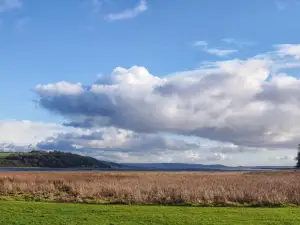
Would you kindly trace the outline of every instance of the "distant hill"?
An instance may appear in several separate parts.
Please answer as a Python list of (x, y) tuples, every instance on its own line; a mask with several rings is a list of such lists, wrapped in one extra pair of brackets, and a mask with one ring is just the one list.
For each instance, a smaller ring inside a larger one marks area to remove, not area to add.
[(152, 169), (174, 170), (179, 170), (186, 169), (184, 170), (193, 169), (224, 169), (231, 168), (226, 166), (217, 164), (216, 165), (212, 165), (194, 164), (176, 163), (130, 163), (126, 164), (122, 164), (124, 165), (137, 168)]
[(290, 170), (295, 168), (293, 167), (260, 166), (246, 167), (231, 167), (218, 164), (212, 165), (195, 164), (177, 163), (125, 163), (121, 164), (98, 160), (94, 158), (86, 156), (82, 156), (77, 154), (57, 151), (50, 152), (42, 151), (32, 151), (30, 152), (17, 153), (7, 152), (0, 152), (0, 168), (52, 168), (63, 169), (67, 168), (82, 169), (106, 169), (126, 171), (250, 171), (283, 170)]
[(0, 167), (30, 167), (53, 168), (102, 168), (106, 169), (115, 168), (122, 168), (122, 165), (116, 163), (101, 161), (91, 157), (83, 156), (76, 154), (57, 151), (50, 152), (40, 151), (33, 151), (25, 153), (7, 153), (3, 154), (0, 158)]
[(230, 167), (232, 166), (226, 166), (218, 164), (207, 165), (201, 164), (196, 164), (176, 163), (128, 163), (122, 165), (126, 166), (125, 165), (133, 169), (140, 170), (152, 170), (173, 171), (259, 171), (264, 170), (262, 171), (271, 170), (290, 170), (295, 168), (296, 167), (288, 166), (250, 166), (246, 167), (242, 166), (236, 166)]

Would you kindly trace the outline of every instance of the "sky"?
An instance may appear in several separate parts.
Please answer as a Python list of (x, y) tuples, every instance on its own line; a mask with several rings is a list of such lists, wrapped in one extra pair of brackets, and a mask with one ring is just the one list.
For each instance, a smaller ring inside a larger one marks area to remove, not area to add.
[(230, 0), (226, 1), (212, 0), (68, 0), (61, 1), (19, 0), (0, 0), (0, 151), (27, 151), (33, 148), (73, 152), (115, 162), (171, 162), (252, 166), (271, 165), (293, 166), (298, 144), (300, 140), (300, 84), (300, 42), (299, 24), (300, 0), (256, 0), (250, 1)]

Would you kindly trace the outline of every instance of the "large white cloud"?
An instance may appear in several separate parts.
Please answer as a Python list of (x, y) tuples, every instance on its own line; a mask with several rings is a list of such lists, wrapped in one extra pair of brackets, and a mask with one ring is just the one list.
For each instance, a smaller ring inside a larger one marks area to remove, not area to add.
[(292, 148), (297, 145), (300, 138), (299, 115), (300, 111), (299, 96), (299, 79), (284, 73), (284, 68), (295, 68), (300, 66), (297, 56), (298, 52), (290, 49), (297, 46), (289, 45), (277, 45), (274, 51), (243, 60), (238, 59), (211, 63), (200, 69), (182, 72), (160, 77), (150, 74), (146, 68), (134, 66), (128, 69), (118, 67), (112, 72), (111, 76), (98, 80), (90, 86), (80, 86), (74, 91), (78, 84), (64, 83), (38, 85), (35, 90), (39, 97), (38, 101), (41, 106), (70, 120), (69, 126), (92, 128), (111, 126), (137, 132), (155, 133), (160, 132), (167, 132), (188, 135), (195, 135), (199, 137), (224, 142), (229, 142), (239, 146), (269, 148)]
[(231, 153), (235, 153), (239, 151), (235, 146), (225, 145), (227, 146), (221, 146), (197, 139), (188, 141), (185, 137), (173, 137), (167, 134), (139, 134), (132, 131), (110, 127), (93, 130), (75, 129), (52, 123), (47, 123), (28, 121), (8, 120), (6, 121), (0, 121), (0, 151), (7, 151), (18, 152), (29, 151), (34, 148), (45, 150), (57, 150), (73, 152), (84, 155), (89, 155), (104, 160), (123, 162), (178, 162), (182, 161), (189, 162), (200, 162), (223, 161), (229, 158), (226, 154)]
[(138, 134), (134, 132), (127, 130), (110, 127), (96, 130), (81, 130), (81, 132), (77, 132), (61, 133), (50, 137), (38, 143), (38, 148), (49, 149), (53, 149), (78, 150), (82, 149), (86, 150), (88, 149), (98, 151), (117, 151), (130, 152), (141, 151), (145, 153), (150, 151), (177, 150), (181, 150), (198, 149), (199, 145), (196, 143), (190, 143), (186, 141), (177, 138), (177, 139), (172, 138), (167, 135), (145, 134)]
[(226, 163), (231, 164), (232, 155), (236, 155), (245, 152), (256, 152), (256, 149), (245, 149), (229, 144), (218, 143), (197, 138), (187, 138), (184, 136), (173, 136), (169, 134), (140, 134), (132, 131), (110, 127), (93, 130), (80, 129), (67, 127), (53, 123), (47, 123), (22, 120), (7, 120), (5, 121), (0, 121), (0, 151), (8, 151), (17, 152), (30, 151), (31, 149), (56, 150), (75, 152), (79, 154), (93, 156), (103, 160), (122, 162), (183, 162), (206, 163)]
[(278, 45), (274, 46), (278, 49), (278, 53), (282, 56), (293, 56), (297, 58), (295, 59), (300, 59), (300, 44), (280, 44), (282, 45)]
[(79, 154), (92, 156), (103, 160), (126, 163), (141, 162), (147, 163), (152, 162), (161, 162), (215, 164), (221, 164), (233, 166), (248, 165), (294, 165), (294, 160), (295, 150), (279, 149), (252, 148), (242, 147), (227, 143), (221, 143), (193, 137), (188, 138), (178, 135), (174, 136), (167, 134), (154, 134), (136, 133), (131, 131), (120, 129), (109, 127), (111, 128), (104, 128), (92, 131), (90, 130), (81, 130), (81, 131), (57, 134), (42, 141), (37, 144), (38, 149), (51, 150), (61, 150), (75, 152)]
[(227, 143), (221, 143), (190, 136), (174, 135), (160, 133), (156, 134), (136, 133), (132, 131), (110, 127), (92, 130), (68, 128), (55, 124), (27, 121), (1, 121), (0, 126), (0, 151), (27, 151), (33, 148), (45, 150), (59, 150), (73, 152), (84, 155), (89, 155), (104, 160), (119, 162), (177, 162), (211, 164), (240, 165), (281, 165), (294, 165), (292, 154), (295, 155), (295, 150), (286, 150), (280, 149), (272, 151), (262, 148), (254, 148), (242, 147)]
[(110, 161), (125, 162), (189, 162), (208, 163), (222, 161), (226, 161), (232, 158), (230, 155), (234, 155), (243, 152), (243, 149), (229, 144), (215, 143), (208, 140), (204, 140), (197, 138), (189, 140), (183, 136), (174, 136), (167, 134), (155, 134), (137, 133), (127, 130), (110, 127), (96, 130), (81, 130), (81, 132), (73, 132), (57, 134), (42, 141), (37, 144), (37, 149), (52, 150), (63, 150), (92, 156)]
[(62, 126), (57, 124), (37, 122), (30, 121), (24, 120), (8, 120), (4, 121), (0, 121), (0, 151), (25, 151), (30, 150), (31, 146), (34, 147), (38, 143), (48, 137), (50, 137), (58, 133), (66, 132), (68, 130)]

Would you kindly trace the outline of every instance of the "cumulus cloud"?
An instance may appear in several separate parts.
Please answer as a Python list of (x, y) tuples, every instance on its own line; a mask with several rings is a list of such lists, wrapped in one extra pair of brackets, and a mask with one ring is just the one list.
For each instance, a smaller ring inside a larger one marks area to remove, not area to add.
[(98, 150), (121, 151), (127, 152), (132, 151), (143, 151), (145, 152), (150, 151), (170, 149), (174, 150), (178, 149), (183, 149), (187, 146), (185, 142), (180, 142), (169, 140), (161, 136), (148, 134), (138, 134), (132, 131), (110, 127), (111, 128), (103, 128), (99, 130), (93, 130), (95, 131), (88, 130), (84, 131), (80, 134), (75, 132), (71, 133), (60, 134), (56, 136), (48, 138), (41, 142), (37, 144), (39, 148), (51, 150), (52, 149), (63, 149), (67, 150), (88, 149)]
[(80, 133), (76, 132), (68, 133), (62, 133), (52, 137), (50, 137), (38, 143), (37, 147), (41, 149), (45, 149), (49, 150), (54, 149), (62, 149), (72, 151), (78, 151), (82, 150), (87, 151), (87, 150), (101, 153), (101, 151), (118, 152), (142, 152), (145, 154), (164, 151), (168, 150), (173, 151), (177, 151), (193, 149), (197, 149), (199, 146), (195, 143), (189, 143), (183, 140), (173, 139), (163, 135), (147, 134), (139, 134), (132, 131), (110, 127), (92, 131), (90, 130), (83, 131)]
[[(133, 162), (171, 162), (212, 164), (243, 165), (252, 160), (252, 165), (258, 165), (265, 154), (269, 160), (260, 164), (264, 165), (273, 164), (275, 160), (283, 164), (291, 164), (290, 160), (279, 160), (278, 157), (284, 158), (287, 154), (292, 155), (297, 151), (282, 150), (270, 151), (266, 149), (258, 148), (249, 148), (237, 146), (229, 143), (222, 143), (195, 137), (188, 137), (180, 135), (172, 136), (174, 135), (159, 133), (160, 134), (138, 133), (128, 130), (111, 127), (107, 127), (98, 129), (72, 129), (63, 127), (60, 125), (34, 122), (30, 121), (2, 121), (0, 131), (2, 135), (0, 139), (0, 151), (24, 152), (35, 148), (43, 150), (59, 150), (78, 153), (77, 154), (92, 156), (103, 160), (128, 163)], [(259, 160), (256, 158), (259, 153)], [(273, 159), (269, 157), (273, 155)]]
[(15, 9), (21, 8), (22, 6), (22, 1), (20, 0), (0, 0), (0, 13)]
[(45, 139), (45, 138), (53, 136), (54, 134), (63, 132), (67, 129), (60, 125), (48, 123), (36, 122), (29, 121), (23, 120), (22, 121), (16, 120), (8, 120), (4, 121), (0, 121), (0, 151), (27, 151), (31, 147), (35, 146), (39, 142)]
[(74, 95), (79, 94), (83, 92), (83, 88), (81, 84), (80, 83), (74, 84), (63, 81), (62, 81), (55, 84), (41, 85), (37, 85), (35, 89), (37, 91), (43, 95), (45, 96), (50, 95), (48, 96), (57, 95), (65, 95), (63, 94), (70, 95)]
[(87, 154), (104, 159), (109, 161), (113, 161), (127, 163), (185, 163), (189, 163), (212, 164), (223, 164), (232, 165), (237, 164), (232, 161), (230, 157), (223, 154), (209, 153), (200, 153), (197, 151), (175, 151), (165, 150), (167, 151), (155, 152), (147, 152), (147, 156), (146, 154), (140, 151), (134, 152), (104, 152), (99, 155), (98, 152), (93, 151)]
[(131, 9), (128, 9), (121, 12), (115, 13), (111, 13), (105, 16), (106, 20), (111, 21), (122, 20), (126, 19), (130, 19), (134, 18), (143, 13), (148, 9), (147, 1), (145, 0), (141, 0), (138, 4), (138, 5)]
[(300, 58), (300, 44), (282, 44), (278, 45), (275, 45), (275, 49), (276, 48), (278, 53), (283, 57), (286, 56), (293, 56), (297, 59), (299, 60)]
[[(188, 140), (183, 136), (172, 137), (172, 135), (166, 134), (154, 134), (138, 133), (128, 130), (111, 127), (107, 127), (94, 130), (67, 128), (57, 124), (26, 121), (9, 120), (0, 122), (0, 151), (8, 152), (23, 152), (28, 151), (34, 148), (44, 150), (58, 150), (78, 153), (79, 154), (92, 156), (104, 160), (122, 162), (184, 162), (207, 163), (221, 161), (226, 161), (231, 158), (227, 154), (237, 153), (233, 148), (230, 152), (226, 150), (236, 147), (233, 146), (215, 143), (211, 143), (211, 141), (198, 139)], [(226, 151), (222, 152), (223, 148)]]
[(161, 77), (154, 76), (146, 68), (135, 66), (128, 69), (118, 67), (104, 80), (99, 80), (89, 86), (81, 87), (79, 92), (72, 93), (74, 83), (61, 87), (60, 83), (44, 85), (38, 85), (35, 91), (38, 96), (38, 103), (49, 111), (58, 113), (70, 121), (65, 125), (84, 128), (97, 128), (110, 126), (141, 133), (151, 133), (166, 132), (187, 135), (195, 135), (199, 137), (233, 144), (238, 146), (250, 148), (294, 148), (297, 144), (300, 137), (299, 119), (300, 107), (298, 93), (300, 80), (281, 72), (288, 67), (300, 67), (299, 62), (290, 58), (283, 60), (279, 50), (275, 48), (275, 53), (268, 53), (243, 60), (237, 60), (218, 61), (198, 70), (186, 71)]
[[(234, 146), (227, 145), (215, 147), (205, 140), (189, 141), (182, 137), (173, 137), (167, 134), (155, 134), (137, 133), (132, 131), (110, 127), (94, 130), (85, 130), (80, 133), (76, 132), (58, 134), (45, 139), (37, 144), (37, 148), (47, 150), (63, 149), (65, 151), (76, 152), (80, 154), (92, 155), (97, 158), (113, 161), (124, 162), (145, 162), (149, 161), (158, 162), (214, 162), (227, 160), (231, 158), (227, 153), (221, 152), (223, 148), (229, 149), (230, 147), (234, 148)], [(233, 149), (230, 153), (234, 153)]]

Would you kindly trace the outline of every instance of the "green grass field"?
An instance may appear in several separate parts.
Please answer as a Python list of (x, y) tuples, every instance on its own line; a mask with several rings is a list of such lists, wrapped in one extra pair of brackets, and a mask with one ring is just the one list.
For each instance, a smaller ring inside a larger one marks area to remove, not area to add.
[(3, 158), (8, 156), (12, 153), (6, 152), (0, 152), (0, 158)]
[(300, 224), (300, 208), (231, 208), (227, 207), (221, 208), (181, 207), (171, 206), (139, 206), (117, 205), (93, 205), (50, 203), (24, 202), (5, 201), (0, 201), (0, 224), (11, 225), (37, 225), (41, 224), (46, 225), (135, 225), (147, 225), (161, 224), (168, 225), (184, 225), (188, 224), (195, 225), (223, 225), (227, 224), (242, 225), (272, 225), (270, 224), (287, 225)]

